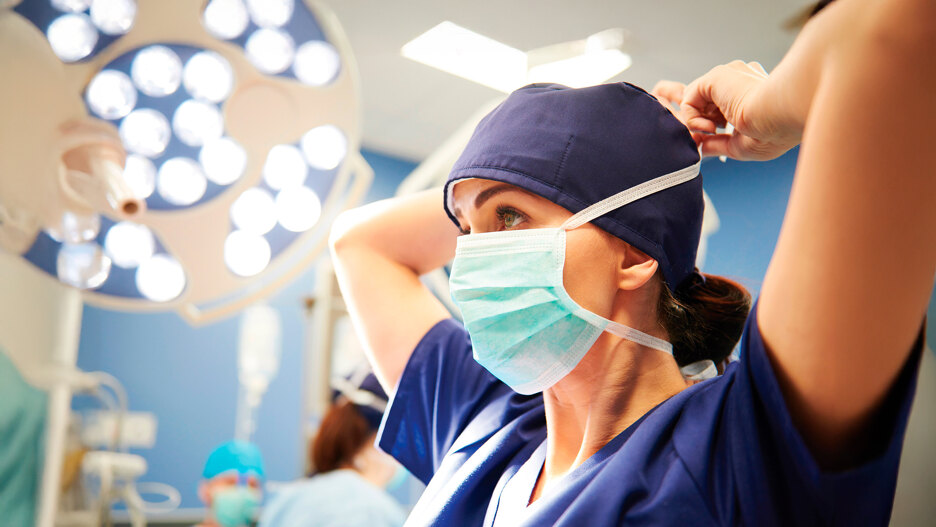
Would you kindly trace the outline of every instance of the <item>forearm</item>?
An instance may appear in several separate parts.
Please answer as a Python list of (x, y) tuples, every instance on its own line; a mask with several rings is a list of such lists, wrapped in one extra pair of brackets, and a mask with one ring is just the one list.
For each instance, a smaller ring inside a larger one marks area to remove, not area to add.
[(334, 256), (340, 260), (343, 254), (349, 251), (366, 250), (405, 267), (419, 276), (442, 266), (454, 257), (455, 241), (458, 231), (443, 210), (441, 189), (433, 189), (413, 195), (375, 202), (343, 213), (336, 221), (332, 230), (330, 242)]
[(343, 213), (335, 222), (330, 241), (336, 275), (352, 321), (378, 378), (388, 393), (395, 388), (412, 352), (427, 331), (438, 322), (451, 315), (419, 279), (420, 275), (444, 265), (453, 257), (457, 229), (443, 212), (441, 191), (437, 189), (410, 196), (382, 201)]

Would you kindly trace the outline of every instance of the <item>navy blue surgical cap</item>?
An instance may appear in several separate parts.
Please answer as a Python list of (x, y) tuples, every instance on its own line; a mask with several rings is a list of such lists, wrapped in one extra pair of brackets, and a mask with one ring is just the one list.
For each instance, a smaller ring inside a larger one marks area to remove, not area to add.
[[(452, 169), (445, 187), (447, 214), (458, 224), (451, 209), (450, 196), (453, 183), (465, 178), (482, 178), (509, 183), (534, 193), (575, 213), (588, 206), (641, 183), (690, 166), (701, 160), (697, 148), (686, 127), (654, 98), (642, 89), (627, 83), (615, 83), (578, 89), (557, 85), (533, 84), (517, 90), (480, 122), (464, 151)], [(591, 222), (659, 261), (667, 285), (674, 290), (693, 272), (702, 223), (703, 204), (701, 176), (643, 198), (608, 213)]]

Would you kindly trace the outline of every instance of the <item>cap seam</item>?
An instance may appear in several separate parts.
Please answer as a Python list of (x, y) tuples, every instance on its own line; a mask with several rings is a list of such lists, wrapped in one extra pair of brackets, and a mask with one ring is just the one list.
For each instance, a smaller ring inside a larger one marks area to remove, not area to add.
[(554, 174), (554, 181), (558, 181), (562, 172), (564, 168), (571, 145), (574, 139), (574, 134), (570, 134), (569, 138), (566, 145), (564, 149), (556, 170)]

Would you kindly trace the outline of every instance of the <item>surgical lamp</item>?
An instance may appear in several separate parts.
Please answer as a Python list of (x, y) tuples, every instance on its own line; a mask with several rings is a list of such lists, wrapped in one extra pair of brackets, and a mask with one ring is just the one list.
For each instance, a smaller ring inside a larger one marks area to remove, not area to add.
[(360, 108), (355, 66), (346, 40), (333, 16), (317, 3), (291, 0), (32, 0), (7, 2), (0, 12), (0, 65), (10, 80), (0, 87), (0, 112), (5, 116), (0, 135), (0, 245), (70, 286), (83, 290), (84, 301), (114, 309), (144, 311), (173, 309), (195, 324), (233, 313), (295, 278), (324, 247), (328, 221), (342, 208), (362, 196), (373, 174), (360, 155)]
[[(374, 175), (360, 155), (360, 102), (356, 68), (345, 36), (331, 12), (312, 0), (0, 0), (0, 70), (7, 77), (0, 90), (0, 254), (4, 273), (3, 340), (8, 353), (29, 380), (49, 375), (49, 371), (75, 371), (82, 301), (111, 309), (135, 311), (175, 311), (194, 325), (229, 315), (272, 293), (306, 270), (325, 246), (330, 219), (362, 197)], [(39, 525), (53, 524), (72, 386), (55, 380), (51, 385)], [(251, 380), (247, 410), (255, 409), (270, 372), (267, 362)], [(109, 462), (89, 463), (89, 469), (113, 472)], [(250, 411), (240, 428), (251, 429)], [(14, 306), (28, 298), (36, 306)], [(140, 467), (124, 475), (135, 479)]]

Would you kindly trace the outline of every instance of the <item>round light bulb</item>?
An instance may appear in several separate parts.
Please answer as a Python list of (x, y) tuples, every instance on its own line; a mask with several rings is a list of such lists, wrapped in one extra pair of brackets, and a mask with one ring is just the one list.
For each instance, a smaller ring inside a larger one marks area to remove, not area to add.
[(257, 188), (252, 188), (243, 192), (234, 202), (231, 207), (231, 220), (237, 228), (250, 233), (261, 235), (267, 233), (276, 225), (277, 219), (273, 196), (265, 190)]
[(204, 195), (207, 187), (207, 181), (198, 163), (191, 159), (180, 157), (167, 160), (159, 169), (157, 180), (157, 190), (162, 198), (173, 205), (186, 206), (195, 203)]
[(313, 227), (321, 217), (321, 202), (317, 194), (306, 186), (283, 190), (279, 192), (275, 201), (277, 220), (283, 228), (293, 232), (303, 232)]
[(141, 263), (136, 272), (135, 281), (138, 289), (145, 298), (157, 302), (166, 302), (179, 296), (185, 288), (186, 282), (184, 270), (175, 259), (165, 254), (158, 254)]
[(347, 140), (343, 132), (334, 125), (323, 125), (306, 132), (301, 139), (301, 148), (309, 165), (319, 170), (330, 170), (336, 168), (345, 158), (348, 147)]
[(153, 109), (138, 109), (133, 111), (122, 120), (118, 130), (124, 145), (129, 151), (153, 158), (163, 153), (167, 146), (171, 137), (169, 122), (163, 114)]
[(293, 15), (295, 0), (247, 0), (247, 7), (251, 18), (255, 24), (261, 27), (280, 27), (285, 25)]
[(215, 103), (219, 103), (228, 97), (232, 90), (234, 81), (233, 71), (230, 63), (219, 54), (212, 51), (204, 51), (195, 54), (186, 63), (183, 73), (183, 82), (186, 89), (195, 99)]
[(289, 34), (279, 29), (262, 28), (256, 31), (248, 38), (245, 48), (247, 56), (251, 63), (260, 71), (267, 74), (277, 74), (286, 70), (293, 61), (295, 54), (294, 42)]
[(271, 250), (268, 242), (263, 236), (242, 231), (233, 231), (226, 237), (224, 248), (224, 259), (227, 266), (234, 274), (244, 277), (253, 276), (260, 273), (268, 266), (271, 256)]
[(248, 26), (249, 22), (248, 12), (242, 0), (211, 0), (207, 5), (204, 12), (203, 23), (205, 27), (211, 35), (219, 39), (228, 40), (236, 38), (242, 34)]
[(247, 163), (247, 155), (244, 149), (233, 139), (226, 137), (210, 140), (204, 144), (199, 153), (199, 161), (207, 178), (214, 183), (221, 185), (228, 185), (239, 179), (245, 171)]
[(275, 190), (294, 187), (302, 185), (307, 175), (308, 167), (300, 150), (292, 145), (275, 145), (269, 152), (263, 168), (263, 177), (268, 186)]
[(194, 100), (189, 100), (184, 102), (177, 108), (173, 117), (173, 129), (180, 140), (190, 146), (200, 146), (213, 139), (220, 138), (223, 132), (224, 126), (223, 118), (218, 108), (212, 104)]
[(137, 92), (131, 80), (125, 73), (115, 70), (103, 70), (96, 74), (89, 84), (87, 90), (86, 97), (91, 110), (99, 116), (105, 119), (112, 120), (124, 117), (133, 109), (137, 101)]
[(92, 22), (104, 33), (111, 35), (121, 35), (127, 33), (133, 25), (137, 8), (135, 0), (93, 0), (91, 5), (90, 12)]
[(102, 285), (108, 277), (111, 269), (111, 260), (105, 255), (100, 246), (94, 243), (72, 244), (65, 243), (60, 249), (56, 261), (56, 270), (58, 278), (64, 283), (80, 289), (93, 289)]
[(55, 8), (63, 12), (78, 13), (87, 10), (91, 4), (91, 0), (51, 0), (51, 5)]
[(134, 57), (131, 68), (131, 75), (134, 82), (141, 92), (153, 97), (161, 97), (174, 93), (179, 87), (182, 77), (182, 63), (177, 54), (168, 47), (155, 45), (143, 49)]
[(127, 156), (123, 173), (123, 178), (130, 188), (136, 198), (141, 199), (145, 199), (151, 195), (155, 188), (156, 169), (153, 163), (146, 157), (136, 154), (131, 154)]
[(71, 244), (80, 244), (84, 242), (88, 242), (96, 238), (100, 230), (100, 216), (96, 214), (85, 215), (81, 214), (77, 214), (66, 210), (62, 215), (58, 225), (47, 228), (46, 231), (49, 236), (56, 241)]
[(79, 13), (62, 15), (54, 20), (47, 29), (47, 37), (54, 52), (63, 62), (74, 62), (85, 58), (93, 51), (98, 39), (98, 33), (88, 16)]
[(150, 229), (143, 225), (125, 221), (112, 226), (105, 238), (104, 248), (106, 253), (116, 265), (125, 268), (135, 268), (152, 256), (155, 248), (155, 239)]
[(313, 40), (303, 44), (297, 49), (293, 70), (297, 78), (305, 84), (313, 86), (323, 86), (330, 83), (337, 77), (341, 64), (340, 56), (335, 47), (324, 41)]

